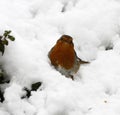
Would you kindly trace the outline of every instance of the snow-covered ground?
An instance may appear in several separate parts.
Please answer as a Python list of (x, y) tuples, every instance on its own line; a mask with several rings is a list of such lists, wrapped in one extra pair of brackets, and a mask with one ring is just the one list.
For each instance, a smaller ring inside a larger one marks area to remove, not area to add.
[[(16, 41), (14, 42), (10, 42), (9, 46), (6, 49), (4, 56), (0, 56), (0, 62), (8, 74), (12, 78), (10, 83), (5, 90), (5, 95), (4, 93), (5, 101), (2, 103), (0, 103), (0, 115), (120, 115), (120, 0), (0, 0), (0, 33), (2, 34), (4, 30), (12, 30), (12, 35), (15, 35)], [(81, 65), (81, 66), (78, 72), (75, 76), (75, 80), (73, 81), (70, 79), (66, 78), (57, 71), (50, 65), (50, 61), (47, 55), (49, 51), (53, 46), (62, 34), (67, 34), (73, 37), (75, 49), (78, 55), (81, 59), (91, 62), (85, 65)], [(36, 91), (32, 91), (32, 96), (29, 98), (20, 99), (26, 93), (23, 90), (24, 87), (30, 88), (31, 84), (39, 81), (42, 81), (42, 86)]]

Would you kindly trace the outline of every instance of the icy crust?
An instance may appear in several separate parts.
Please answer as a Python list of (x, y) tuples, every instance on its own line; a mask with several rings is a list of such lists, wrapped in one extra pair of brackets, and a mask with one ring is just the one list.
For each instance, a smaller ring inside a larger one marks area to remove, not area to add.
[[(4, 92), (5, 101), (2, 103), (0, 103), (0, 115), (98, 115), (120, 115), (120, 69), (120, 36), (120, 1), (118, 0), (49, 0), (0, 0), (0, 23), (1, 21), (0, 33), (6, 29), (12, 30), (14, 37), (15, 35), (16, 41), (10, 44), (6, 49), (4, 56), (0, 56), (0, 62), (3, 66), (7, 73), (10, 77), (10, 81), (9, 85), (5, 88), (5, 94)], [(90, 64), (82, 65), (79, 70), (75, 77), (74, 81), (63, 76), (50, 65), (50, 62), (47, 56), (49, 51), (53, 46), (62, 34), (67, 34), (73, 37), (74, 46), (78, 56), (82, 59), (90, 62)], [(38, 82), (38, 80), (42, 82), (41, 88), (40, 86), (37, 91), (32, 91), (30, 98), (22, 98), (26, 93), (23, 89), (25, 86), (29, 89), (32, 83)]]

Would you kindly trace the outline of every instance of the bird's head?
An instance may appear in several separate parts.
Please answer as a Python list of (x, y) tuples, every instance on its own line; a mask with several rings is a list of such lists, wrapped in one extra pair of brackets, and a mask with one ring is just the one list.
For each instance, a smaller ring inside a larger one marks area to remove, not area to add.
[(62, 35), (58, 41), (56, 42), (59, 43), (63, 43), (68, 44), (74, 46), (73, 42), (73, 38), (71, 36), (67, 35)]

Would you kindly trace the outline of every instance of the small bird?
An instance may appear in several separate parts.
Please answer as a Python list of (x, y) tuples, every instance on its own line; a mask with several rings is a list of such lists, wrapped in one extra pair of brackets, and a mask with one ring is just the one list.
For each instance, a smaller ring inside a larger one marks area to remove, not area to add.
[(73, 74), (75, 74), (78, 70), (80, 66), (80, 64), (89, 63), (84, 61), (83, 61), (79, 58), (78, 58), (76, 53), (74, 49), (73, 38), (71, 36), (67, 35), (63, 35), (59, 38), (61, 39), (58, 39), (54, 47), (49, 51), (48, 56), (50, 60), (52, 65), (62, 74), (69, 78), (75, 79), (73, 78)]

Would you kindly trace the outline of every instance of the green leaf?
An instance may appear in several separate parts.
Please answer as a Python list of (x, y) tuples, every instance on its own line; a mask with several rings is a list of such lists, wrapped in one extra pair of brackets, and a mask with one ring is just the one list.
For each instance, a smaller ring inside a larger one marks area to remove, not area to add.
[(41, 86), (42, 83), (41, 82), (37, 82), (37, 83), (32, 84), (32, 89), (30, 90), (35, 91)]
[(11, 41), (15, 41), (15, 37), (14, 37), (10, 35), (8, 35), (8, 37)]
[(5, 31), (3, 35), (5, 37), (7, 37), (8, 33)]
[(5, 30), (5, 33), (10, 34), (11, 32), (11, 30)]
[(3, 35), (5, 37), (6, 37), (12, 32), (10, 30), (8, 31), (6, 30)]
[(8, 43), (8, 40), (5, 39), (1, 42), (5, 45), (8, 45), (9, 41)]
[(4, 79), (4, 76), (2, 72), (0, 74), (0, 83), (1, 85)]
[(3, 56), (5, 49), (5, 47), (4, 45), (1, 41), (0, 43), (0, 53), (1, 51)]
[(0, 72), (0, 80), (1, 78), (2, 76), (3, 78), (3, 72)]
[(0, 40), (1, 40), (3, 36), (0, 35)]

